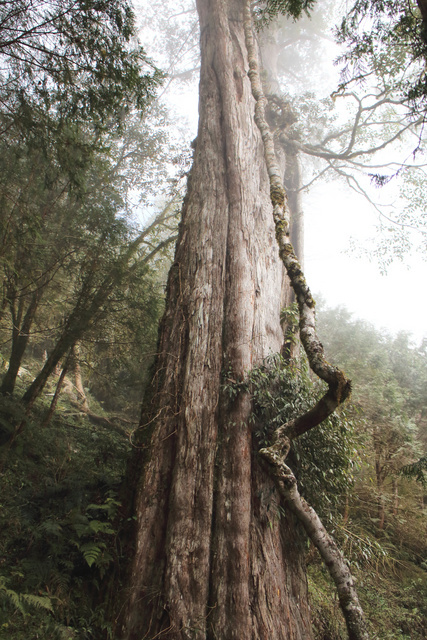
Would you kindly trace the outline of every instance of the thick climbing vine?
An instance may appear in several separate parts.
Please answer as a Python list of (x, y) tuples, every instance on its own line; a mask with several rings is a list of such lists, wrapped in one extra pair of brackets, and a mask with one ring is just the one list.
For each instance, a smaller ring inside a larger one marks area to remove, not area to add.
[[(354, 455), (357, 439), (351, 410), (344, 409), (338, 413), (336, 412), (315, 429), (309, 431), (293, 442), (292, 450), (287, 462), (297, 477), (299, 486), (306, 499), (316, 504), (316, 510), (334, 524), (335, 508), (341, 505), (342, 497), (350, 491), (353, 486), (353, 473), (355, 464)], [(296, 414), (301, 414), (317, 401), (324, 389), (324, 383), (311, 377), (305, 358), (291, 359), (276, 353), (269, 356), (258, 365), (246, 373), (244, 380), (236, 380), (232, 369), (223, 372), (223, 390), (228, 397), (233, 400), (241, 393), (249, 393), (252, 399), (251, 426), (258, 445), (262, 447), (268, 447), (276, 429)]]
[(337, 407), (347, 399), (351, 391), (351, 383), (340, 369), (328, 363), (316, 331), (315, 303), (290, 240), (290, 226), (286, 195), (275, 153), (273, 137), (266, 118), (267, 101), (262, 86), (253, 29), (253, 21), (250, 0), (245, 1), (245, 36), (249, 65), (248, 73), (255, 102), (255, 121), (260, 131), (264, 146), (265, 161), (270, 182), (270, 194), (279, 253), (288, 275), (297, 300), (299, 313), (299, 333), (310, 367), (315, 374), (328, 385), (328, 390), (313, 407), (282, 425), (274, 431), (272, 445), (260, 449), (260, 454), (267, 463), (280, 493), (286, 500), (289, 507), (303, 525), (308, 535), (319, 551), (336, 585), (350, 640), (368, 640), (365, 618), (359, 602), (350, 570), (336, 543), (327, 532), (315, 511), (300, 495), (295, 476), (285, 462), (291, 446), (291, 441), (319, 424), (333, 413)]

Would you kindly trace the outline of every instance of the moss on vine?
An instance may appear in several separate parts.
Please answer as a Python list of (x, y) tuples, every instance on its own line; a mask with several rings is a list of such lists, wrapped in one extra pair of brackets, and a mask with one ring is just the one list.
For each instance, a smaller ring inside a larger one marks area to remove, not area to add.
[(272, 185), (270, 191), (271, 203), (272, 201), (273, 206), (278, 205), (279, 207), (283, 207), (285, 203), (285, 192), (283, 188), (279, 186), (275, 185)]
[[(323, 517), (332, 517), (334, 511), (340, 508), (346, 495), (353, 483), (353, 470), (356, 463), (354, 459), (355, 445), (355, 433), (348, 409), (341, 409), (340, 413), (331, 415), (319, 425), (293, 441), (287, 462), (297, 478), (301, 493), (316, 509)], [(223, 389), (231, 400), (242, 392), (248, 392), (252, 395), (253, 409), (251, 420), (254, 434), (259, 447), (267, 447), (271, 445), (274, 432), (283, 424), (303, 413), (319, 399), (324, 392), (324, 384), (311, 379), (306, 360), (286, 360), (279, 354), (274, 354), (263, 361), (263, 363), (248, 372), (244, 379), (237, 380), (231, 371), (224, 371), (223, 376)]]

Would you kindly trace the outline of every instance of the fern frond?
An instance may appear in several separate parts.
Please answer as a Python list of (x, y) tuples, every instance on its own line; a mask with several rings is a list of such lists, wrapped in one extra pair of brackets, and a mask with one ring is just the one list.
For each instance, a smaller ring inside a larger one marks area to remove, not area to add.
[(53, 612), (53, 608), (51, 599), (46, 596), (39, 596), (31, 594), (20, 594), (20, 599), (30, 605), (35, 607), (39, 609), (44, 609)]
[(102, 549), (100, 544), (97, 544), (92, 542), (88, 542), (80, 546), (80, 550), (83, 556), (89, 567), (93, 565), (102, 553)]
[(26, 613), (22, 603), (25, 603), (33, 607), (44, 609), (53, 612), (52, 600), (46, 596), (40, 596), (32, 594), (19, 593), (11, 589), (6, 586), (7, 582), (6, 578), (4, 576), (0, 576), (0, 595), (9, 600), (14, 607), (24, 614)]
[(108, 522), (104, 522), (97, 520), (91, 520), (89, 524), (90, 529), (94, 532), (97, 533), (101, 533), (114, 534), (114, 531), (111, 526)]
[(39, 530), (46, 534), (48, 534), (53, 535), (58, 537), (61, 535), (62, 531), (62, 527), (59, 523), (54, 521), (55, 520), (46, 520), (39, 525)]
[(6, 599), (17, 609), (22, 613), (25, 613), (21, 601), (20, 594), (13, 590), (6, 587), (4, 583), (0, 583), (0, 596)]

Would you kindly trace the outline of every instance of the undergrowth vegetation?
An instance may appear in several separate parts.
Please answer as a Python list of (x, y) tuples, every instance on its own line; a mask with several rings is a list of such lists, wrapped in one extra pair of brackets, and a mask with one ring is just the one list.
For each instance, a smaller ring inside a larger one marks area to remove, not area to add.
[[(425, 433), (423, 392), (413, 384), (414, 378), (419, 382), (427, 373), (426, 351), (417, 349), (401, 336), (394, 340), (359, 321), (353, 322), (345, 310), (326, 310), (319, 316), (328, 332), (325, 341), (337, 358), (346, 353), (346, 370), (352, 377), (356, 390), (351, 401), (319, 426), (293, 441), (287, 462), (297, 477), (301, 493), (316, 510), (348, 559), (357, 582), (359, 596), (370, 624), (371, 637), (377, 640), (425, 640), (427, 633), (426, 512), (423, 501), (424, 485), (407, 479), (407, 465), (415, 467), (414, 477), (423, 480), (423, 476), (417, 475), (417, 456), (423, 452)], [(242, 391), (250, 392), (254, 400), (253, 429), (259, 446), (269, 446), (275, 429), (310, 408), (322, 394), (322, 385), (311, 376), (304, 359), (290, 360), (276, 354), (251, 371), (244, 380), (236, 381), (228, 370), (224, 374), (224, 390), (231, 399)], [(309, 545), (307, 553), (309, 590), (316, 640), (346, 640), (347, 634), (334, 585), (316, 550)], [(397, 346), (401, 349), (400, 359), (393, 358)], [(341, 329), (334, 320), (334, 311), (341, 321)], [(366, 353), (361, 352), (362, 342)]]
[[(46, 422), (60, 371), (56, 372), (30, 413), (19, 399), (40, 364), (29, 357), (21, 369), (14, 396), (0, 396), (0, 421), (9, 438), (0, 451), (0, 640), (115, 640), (116, 608), (126, 565), (128, 533), (132, 523), (122, 482), (132, 449), (133, 416), (114, 414), (115, 398), (111, 393), (106, 406), (99, 401), (93, 371), (82, 358), (82, 374), (89, 413), (80, 410), (71, 370), (51, 420)], [(424, 381), (427, 370), (425, 351), (399, 339), (400, 359), (395, 359), (392, 341), (345, 315), (326, 311), (319, 315), (327, 334), (322, 339), (337, 360), (346, 353), (346, 371), (353, 377), (354, 392), (350, 403), (318, 427), (294, 442), (288, 461), (298, 479), (301, 492), (317, 511), (349, 560), (357, 581), (358, 593), (370, 624), (371, 637), (377, 640), (426, 640), (427, 608), (426, 519), (423, 484), (401, 474), (425, 453)], [(229, 370), (223, 373), (223, 391), (232, 399), (242, 391), (250, 392), (253, 399), (252, 429), (257, 446), (269, 443), (275, 428), (313, 404), (323, 390), (313, 379), (303, 360), (290, 360), (275, 354), (249, 373), (245, 379), (237, 382)], [(316, 640), (345, 640), (346, 632), (334, 587), (317, 551), (307, 543), (308, 585)], [(395, 391), (385, 407), (384, 380)], [(279, 519), (287, 512), (284, 504), (270, 516)], [(378, 468), (382, 464), (387, 472), (378, 478)]]
[[(120, 540), (120, 530), (124, 524), (120, 514), (119, 490), (130, 446), (125, 432), (91, 424), (86, 416), (67, 416), (67, 404), (46, 427), (40, 427), (47, 406), (41, 402), (13, 444), (2, 448), (1, 460), (0, 537), (0, 638), (19, 640), (40, 638), (65, 640), (79, 638), (112, 637), (111, 620), (111, 583), (117, 583), (123, 553)], [(2, 412), (10, 417), (10, 408), (6, 402)]]

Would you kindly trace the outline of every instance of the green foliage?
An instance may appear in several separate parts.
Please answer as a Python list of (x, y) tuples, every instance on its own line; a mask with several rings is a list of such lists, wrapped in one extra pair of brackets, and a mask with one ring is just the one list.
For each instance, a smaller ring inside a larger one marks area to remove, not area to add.
[(310, 602), (311, 616), (313, 626), (314, 636), (316, 640), (346, 640), (348, 636), (337, 598), (335, 586), (331, 583), (328, 572), (322, 565), (315, 563), (308, 566), (308, 590)]
[[(353, 485), (354, 467), (358, 458), (355, 442), (354, 423), (344, 409), (294, 441), (287, 462), (296, 474), (301, 492), (322, 516), (332, 517), (333, 511), (341, 504), (343, 498)], [(231, 399), (240, 391), (249, 391), (252, 397), (254, 410), (253, 419), (255, 435), (260, 446), (268, 446), (275, 430), (283, 424), (311, 408), (324, 392), (320, 386), (311, 380), (305, 362), (288, 361), (277, 354), (270, 357), (260, 366), (250, 371), (243, 382), (235, 381), (230, 372), (225, 374), (224, 390)]]
[(352, 319), (350, 314), (343, 308), (319, 311), (319, 332), (326, 349), (332, 360), (344, 368), (353, 380), (353, 405), (357, 408), (366, 435), (371, 438), (376, 454), (376, 461), (388, 476), (398, 472), (400, 468), (419, 459), (422, 454), (422, 435), (424, 419), (425, 387), (427, 380), (427, 361), (425, 351), (412, 345), (408, 334), (401, 333), (394, 337), (379, 331), (367, 323)]
[(85, 383), (90, 390), (91, 395), (109, 412), (120, 413), (138, 420), (143, 391), (148, 378), (150, 366), (155, 356), (158, 324), (163, 308), (163, 298), (161, 286), (149, 273), (142, 278), (132, 278), (126, 289), (118, 291), (111, 303), (110, 310), (85, 337), (81, 344), (83, 356), (83, 371), (85, 378)]
[(344, 85), (354, 80), (361, 81), (373, 73), (382, 89), (394, 92), (397, 98), (408, 101), (416, 112), (424, 112), (426, 107), (427, 87), (425, 60), (427, 54), (425, 25), (418, 7), (400, 0), (357, 0), (342, 22), (338, 35), (340, 41), (347, 44), (348, 48), (344, 58), (347, 64), (343, 77)]
[(297, 344), (299, 337), (299, 312), (297, 303), (293, 303), (293, 304), (283, 309), (281, 313), (281, 325), (285, 327), (284, 334), (285, 332), (284, 347), (290, 354), (293, 345)]
[[(350, 563), (357, 580), (358, 594), (371, 625), (370, 634), (379, 640), (423, 640), (426, 619), (425, 540), (425, 512), (420, 505), (421, 493), (415, 484), (401, 479), (405, 461), (412, 459), (423, 449), (426, 361), (424, 348), (416, 348), (405, 333), (394, 337), (382, 334), (366, 323), (352, 320), (351, 315), (343, 309), (323, 310), (320, 304), (319, 319), (321, 337), (329, 357), (342, 366), (353, 379), (354, 397), (344, 410), (293, 442), (288, 461), (297, 477), (302, 493), (319, 513)], [(322, 391), (312, 380), (304, 365), (274, 356), (248, 374), (245, 380), (236, 380), (231, 371), (225, 371), (223, 389), (232, 401), (241, 391), (252, 393), (254, 430), (261, 445), (268, 445), (275, 429), (314, 404)], [(310, 599), (316, 640), (345, 640), (347, 634), (341, 618), (333, 584), (312, 548), (308, 553)], [(381, 525), (379, 513), (384, 504), (385, 525)], [(292, 322), (292, 308), (284, 319)], [(400, 504), (396, 504), (397, 488)], [(409, 467), (416, 469), (416, 462)]]
[[(62, 351), (55, 356), (58, 363), (73, 343), (87, 335), (87, 341), (111, 345), (116, 342), (138, 343), (138, 349), (145, 353), (153, 351), (153, 335), (162, 304), (162, 291), (148, 264), (151, 259), (158, 271), (168, 259), (168, 243), (177, 223), (178, 196), (172, 199), (173, 205), (157, 224), (152, 222), (142, 231), (131, 218), (134, 208), (151, 199), (153, 190), (162, 195), (170, 189), (171, 175), (154, 174), (154, 165), (161, 157), (166, 134), (161, 125), (151, 123), (152, 130), (130, 118), (121, 138), (110, 136), (108, 148), (85, 150), (80, 161), (72, 161), (74, 149), (79, 159), (79, 148), (85, 145), (85, 130), (73, 127), (73, 137), (63, 147), (69, 151), (58, 158), (55, 149), (40, 149), (20, 138), (15, 131), (10, 131), (0, 142), (0, 239), (3, 249), (0, 263), (3, 297), (0, 318), (0, 334), (4, 343), (12, 338), (11, 349), (5, 355), (11, 366), (2, 383), (1, 393), (13, 393), (17, 373), (29, 345), (39, 353), (51, 353), (60, 342)], [(127, 382), (132, 377), (140, 399), (141, 377), (147, 369), (142, 367), (138, 378), (136, 362), (130, 367), (131, 357), (121, 363), (122, 377), (126, 370)], [(128, 407), (136, 399), (133, 393), (127, 401)], [(96, 324), (99, 334), (88, 333)], [(140, 196), (136, 204), (131, 204), (139, 192)], [(145, 182), (152, 182), (149, 190)], [(108, 390), (104, 395), (112, 398)]]
[[(425, 510), (422, 506), (422, 490), (408, 478), (416, 476), (417, 462), (425, 459), (425, 392), (427, 365), (424, 346), (416, 347), (407, 334), (387, 335), (365, 322), (353, 319), (345, 309), (323, 309), (321, 303), (318, 307), (319, 333), (329, 357), (344, 368), (353, 381), (352, 403), (347, 410), (359, 435), (355, 443), (361, 462), (355, 473), (354, 489), (349, 492), (344, 517), (333, 522), (333, 534), (356, 573), (358, 592), (367, 617), (371, 622), (371, 635), (380, 640), (425, 640), (426, 603), (425, 556), (426, 552), (425, 529)], [(326, 637), (338, 640), (344, 637), (339, 630), (325, 630), (325, 621), (331, 614), (328, 596), (324, 596), (325, 580), (315, 565), (309, 569), (312, 580), (310, 591), (314, 590), (315, 624), (319, 639)]]
[(401, 470), (402, 475), (408, 478), (413, 478), (419, 482), (425, 487), (427, 484), (426, 471), (427, 473), (427, 456), (423, 456), (418, 460), (408, 465), (403, 466)]
[[(370, 636), (378, 640), (425, 640), (425, 622), (427, 618), (426, 601), (426, 578), (421, 574), (399, 569), (399, 571), (389, 572), (370, 571), (356, 572), (358, 594), (368, 620)], [(318, 560), (311, 561), (308, 570), (308, 584), (315, 640), (345, 640), (348, 636), (339, 611), (339, 605), (328, 573)]]
[(53, 611), (52, 602), (50, 597), (23, 593), (18, 593), (12, 589), (7, 588), (7, 580), (2, 576), (0, 576), (0, 599), (5, 598), (9, 600), (12, 605), (24, 615), (27, 613), (25, 605), (50, 611)]
[[(44, 412), (36, 412), (19, 439), (18, 446), (1, 451), (0, 524), (2, 535), (0, 542), (0, 559), (3, 574), (0, 584), (0, 637), (30, 639), (39, 637), (84, 639), (101, 637), (110, 604), (110, 587), (119, 574), (119, 565), (123, 560), (118, 538), (123, 524), (120, 515), (121, 506), (118, 493), (129, 450), (126, 433), (104, 427), (95, 427), (86, 420), (68, 417), (56, 418), (45, 428), (39, 427)], [(25, 617), (15, 615), (15, 609), (24, 613)]]
[(377, 576), (376, 580), (368, 580), (361, 578), (359, 590), (363, 599), (371, 620), (375, 621), (375, 637), (379, 640), (425, 640), (425, 621), (427, 617), (427, 611), (426, 604), (427, 600), (426, 581), (425, 576), (419, 574), (411, 577), (410, 572), (406, 575), (400, 570), (394, 576), (390, 575), (386, 578)]
[(331, 416), (317, 427), (303, 435), (295, 443), (295, 451), (296, 469), (301, 489), (308, 501), (314, 505), (316, 509), (323, 518), (332, 519), (342, 508), (345, 496), (353, 490), (355, 472), (360, 459), (356, 446), (355, 423), (347, 409), (343, 408), (340, 412)]
[(262, 4), (260, 7), (255, 7), (255, 14), (261, 26), (268, 23), (279, 15), (289, 16), (296, 20), (305, 12), (308, 16), (316, 2), (316, 0), (267, 0), (267, 2)]
[(75, 2), (71, 0), (56, 0), (46, 3), (41, 0), (15, 0), (11, 2), (3, 2), (0, 9), (0, 54), (3, 80), (1, 93), (3, 114), (10, 120), (24, 124), (27, 130), (53, 114), (59, 115), (62, 122), (91, 120), (99, 126), (112, 125), (112, 117), (118, 123), (132, 106), (144, 107), (159, 79), (159, 74), (149, 63), (141, 46), (134, 41), (136, 35), (134, 14), (128, 0), (120, 0)]

